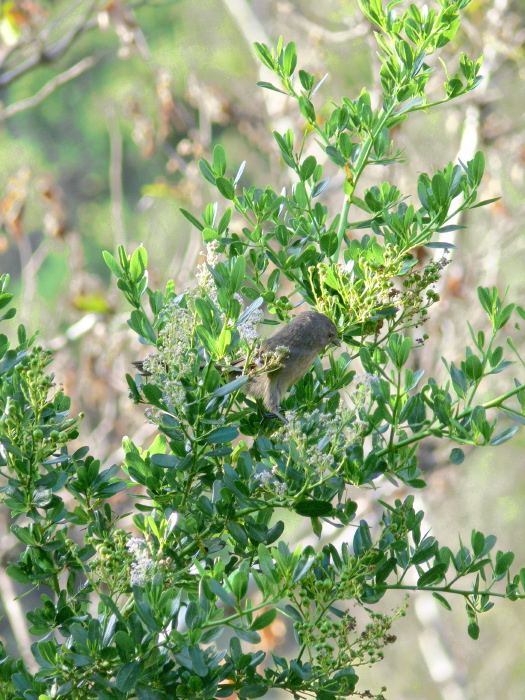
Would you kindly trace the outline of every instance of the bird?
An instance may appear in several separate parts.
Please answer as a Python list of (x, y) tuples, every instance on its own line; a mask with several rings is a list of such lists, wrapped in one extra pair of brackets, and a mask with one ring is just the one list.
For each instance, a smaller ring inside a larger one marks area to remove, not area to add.
[(277, 368), (267, 372), (262, 372), (251, 377), (242, 388), (243, 392), (259, 401), (275, 416), (281, 419), (284, 423), (288, 422), (279, 410), (280, 401), (287, 390), (305, 375), (317, 356), (330, 345), (341, 346), (335, 324), (325, 315), (313, 310), (308, 310), (297, 315), (290, 322), (269, 338), (263, 341), (255, 353), (251, 367), (264, 366), (264, 358), (281, 350), (282, 354)]
[[(232, 374), (247, 372), (249, 378), (240, 390), (244, 393), (256, 399), (259, 406), (261, 402), (269, 412), (264, 418), (277, 417), (285, 423), (289, 422), (279, 410), (279, 404), (286, 391), (305, 375), (317, 356), (330, 345), (341, 346), (335, 323), (325, 315), (313, 310), (307, 310), (297, 315), (274, 335), (263, 341), (250, 359), (247, 368), (245, 359), (238, 360), (225, 370), (230, 378)], [(142, 361), (131, 363), (145, 376), (150, 376), (150, 372), (144, 369)], [(264, 368), (269, 365), (271, 369), (266, 372)]]

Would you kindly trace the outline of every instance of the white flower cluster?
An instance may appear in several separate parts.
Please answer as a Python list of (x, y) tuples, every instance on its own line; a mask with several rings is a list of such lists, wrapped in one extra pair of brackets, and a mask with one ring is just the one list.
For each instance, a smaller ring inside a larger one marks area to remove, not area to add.
[(154, 563), (151, 558), (145, 541), (141, 538), (131, 537), (126, 544), (128, 551), (134, 556), (135, 560), (131, 565), (130, 570), (130, 584), (133, 586), (143, 586), (148, 575), (154, 567)]
[(150, 373), (155, 384), (162, 387), (174, 406), (181, 403), (185, 398), (180, 382), (180, 377), (189, 372), (188, 359), (188, 353), (191, 347), (191, 340), (193, 333), (193, 322), (191, 313), (172, 301), (166, 304), (163, 312), (166, 322), (159, 334), (159, 353), (149, 355), (144, 361), (143, 366), (146, 371)]
[(299, 455), (301, 465), (307, 470), (321, 475), (333, 473), (340, 460), (339, 455), (343, 455), (347, 448), (357, 441), (362, 434), (366, 424), (359, 421), (355, 408), (339, 407), (334, 413), (325, 414), (316, 409), (307, 419), (300, 418), (293, 412), (287, 412), (288, 423), (280, 428), (279, 432), (275, 437), (286, 445), (291, 446), (290, 454)]
[(214, 280), (208, 266), (213, 267), (219, 262), (219, 256), (217, 252), (219, 245), (219, 240), (212, 240), (206, 244), (206, 261), (199, 265), (198, 264), (196, 277), (197, 281), (197, 293), (206, 294), (217, 306), (218, 302), (218, 291)]
[(358, 374), (354, 379), (356, 386), (355, 391), (350, 394), (349, 398), (354, 407), (355, 411), (359, 410), (368, 403), (371, 396), (372, 389), (372, 385), (379, 383), (379, 377), (375, 375), (366, 373), (368, 374)]
[[(219, 306), (218, 301), (218, 290), (213, 277), (210, 271), (209, 267), (214, 267), (219, 261), (219, 256), (218, 251), (219, 243), (216, 239), (206, 243), (206, 253), (204, 253), (206, 258), (204, 262), (197, 267), (197, 285), (192, 294), (206, 294), (216, 306)], [(236, 327), (246, 342), (251, 343), (255, 341), (258, 337), (256, 329), (257, 324), (263, 319), (263, 312), (259, 309), (255, 309), (246, 321)], [(241, 305), (243, 301), (241, 294), (235, 293), (234, 297)]]
[[(184, 293), (187, 308), (183, 308), (173, 299), (166, 302), (161, 312), (163, 324), (159, 333), (158, 352), (150, 355), (143, 361), (143, 367), (153, 383), (162, 389), (168, 400), (175, 409), (185, 403), (186, 396), (180, 379), (195, 371), (195, 351), (193, 344), (197, 319), (195, 307), (195, 299), (206, 296), (218, 307), (218, 289), (209, 268), (214, 266), (219, 262), (220, 256), (218, 252), (219, 241), (213, 240), (206, 244), (205, 261), (197, 267), (197, 285), (192, 289), (187, 289)], [(248, 343), (253, 343), (257, 337), (256, 327), (263, 317), (261, 309), (254, 309), (247, 319), (237, 327), (244, 340)], [(147, 409), (146, 420), (157, 424), (159, 411), (155, 409)], [(235, 293), (235, 297), (242, 305), (242, 297)]]
[(240, 334), (247, 343), (253, 343), (259, 337), (256, 328), (258, 323), (262, 321), (264, 317), (263, 312), (259, 309), (257, 309), (252, 312), (247, 320), (242, 323), (237, 325), (237, 328)]
[(287, 489), (287, 485), (285, 483), (277, 481), (273, 472), (268, 470), (264, 470), (256, 475), (256, 479), (260, 481), (262, 487), (267, 489), (273, 492), (277, 495), (282, 496), (286, 493)]

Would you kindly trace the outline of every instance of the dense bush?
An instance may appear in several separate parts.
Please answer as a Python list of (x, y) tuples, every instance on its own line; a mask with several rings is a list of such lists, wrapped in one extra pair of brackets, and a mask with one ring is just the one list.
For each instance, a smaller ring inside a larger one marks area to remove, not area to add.
[[(148, 288), (146, 249), (104, 256), (132, 310), (129, 325), (153, 352), (144, 362), (144, 374), (128, 375), (131, 400), (144, 404), (159, 433), (147, 450), (124, 438), (125, 462), (104, 471), (85, 447), (70, 453), (66, 444), (79, 436), (78, 420), (69, 416), (69, 401), (47, 372), (51, 358), (20, 325), (16, 348), (0, 335), (1, 474), (3, 502), (13, 517), (12, 533), (27, 547), (7, 572), (28, 589), (46, 587), (41, 606), (28, 614), (39, 671), (32, 675), (21, 662), (4, 656), (0, 669), (0, 687), (7, 698), (137, 698), (144, 700), (168, 698), (263, 697), (272, 687), (325, 700), (358, 693), (358, 667), (382, 659), (384, 647), (395, 640), (391, 627), (405, 607), (384, 615), (373, 607), (393, 590), (426, 590), (449, 610), (451, 597), (464, 599), (470, 637), (479, 637), (478, 616), (492, 607), (495, 597), (524, 598), (525, 570), (511, 576), (512, 552), (494, 551), (496, 537), (473, 530), (469, 545), (443, 546), (427, 533), (423, 512), (414, 509), (414, 497), (386, 502), (379, 524), (356, 519), (355, 488), (371, 489), (381, 478), (422, 490), (426, 484), (418, 463), (417, 447), (425, 440), (451, 440), (450, 462), (461, 464), (464, 445), (499, 445), (513, 436), (518, 427), (496, 427), (499, 412), (523, 424), (525, 385), (515, 379), (497, 398), (479, 400), (487, 376), (511, 370), (498, 337), (513, 315), (525, 319), (524, 310), (500, 298), (496, 289), (478, 289), (488, 328), (471, 330), (472, 342), (460, 364), (444, 360), (449, 379), (442, 385), (412, 364), (413, 350), (433, 338), (413, 335), (440, 297), (434, 289), (454, 247), (438, 238), (461, 227), (452, 222), (457, 212), (474, 208), (484, 169), (484, 156), (418, 177), (416, 205), (394, 185), (382, 181), (359, 197), (355, 193), (366, 167), (400, 162), (404, 156), (390, 142), (390, 131), (412, 113), (455, 98), (476, 87), (481, 63), (461, 55), (458, 74), (446, 76), (444, 99), (429, 105), (424, 94), (435, 53), (454, 38), (464, 1), (423, 12), (412, 6), (398, 17), (378, 2), (361, 2), (363, 12), (377, 28), (383, 102), (375, 108), (366, 89), (355, 99), (344, 98), (323, 124), (316, 114), (314, 98), (322, 82), (298, 68), (295, 44), (255, 45), (257, 55), (281, 82), (260, 84), (294, 98), (307, 124), (302, 135), (274, 133), (283, 160), (297, 175), (293, 190), (279, 193), (270, 186), (241, 188), (243, 165), (231, 177), (223, 148), (216, 145), (211, 162), (201, 160), (201, 173), (230, 205), (209, 204), (201, 218), (182, 212), (202, 235), (207, 253), (194, 285), (178, 293), (170, 280), (163, 291)], [(256, 326), (264, 308), (285, 323), (296, 309), (315, 308), (335, 321), (345, 350), (323, 365), (319, 358), (283, 401), (287, 422), (262, 417), (256, 402), (242, 394), (257, 346)], [(342, 546), (298, 547), (284, 527), (288, 512), (307, 519), (318, 538), (327, 524), (344, 532)], [(241, 641), (257, 645), (278, 614), (292, 625), (297, 643), (287, 658), (243, 649)], [(345, 175), (341, 188), (342, 212), (334, 216), (321, 201), (328, 181), (313, 151), (313, 141)], [(111, 505), (111, 496), (128, 489), (134, 497), (134, 536)], [(419, 248), (443, 250), (440, 258), (417, 256)], [(3, 275), (0, 304), (5, 309), (11, 298)], [(240, 361), (248, 373), (233, 375)]]

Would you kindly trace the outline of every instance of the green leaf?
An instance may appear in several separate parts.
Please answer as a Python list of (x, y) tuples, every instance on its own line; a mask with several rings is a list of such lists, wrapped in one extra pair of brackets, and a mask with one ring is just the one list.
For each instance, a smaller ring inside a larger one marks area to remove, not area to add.
[(478, 286), (477, 291), (479, 300), (483, 308), (490, 317), (492, 314), (493, 304), (492, 300), (492, 296), (488, 288), (485, 288)]
[(248, 589), (249, 578), (246, 572), (241, 569), (239, 569), (231, 575), (229, 582), (232, 592), (235, 597), (235, 599), (239, 602), (246, 596)]
[(10, 350), (6, 354), (0, 363), (0, 376), (6, 373), (14, 367), (27, 355), (27, 351), (25, 350), (18, 353)]
[(283, 58), (283, 69), (287, 77), (291, 76), (295, 70), (297, 63), (297, 56), (296, 45), (292, 40), (286, 47)]
[(180, 458), (173, 454), (162, 454), (153, 454), (149, 457), (152, 463), (165, 468), (173, 468), (178, 466), (181, 462)]
[(370, 532), (370, 528), (368, 524), (365, 520), (361, 520), (359, 526), (355, 532), (353, 540), (354, 553), (357, 557), (372, 548), (372, 540)]
[(496, 576), (503, 576), (508, 570), (512, 564), (514, 560), (515, 556), (512, 551), (508, 551), (505, 553), (501, 552), (497, 552), (496, 557), (496, 564), (494, 572)]
[(465, 374), (452, 363), (451, 363), (449, 372), (453, 383), (454, 389), (458, 395), (462, 398), (466, 397), (467, 388), (467, 384)]
[(312, 189), (311, 193), (311, 197), (312, 199), (320, 194), (326, 187), (330, 181), (330, 178), (325, 178), (327, 179), (322, 180), (315, 185)]
[(473, 551), (475, 557), (482, 555), (486, 544), (486, 539), (484, 535), (479, 531), (473, 530), (471, 536), (471, 543)]
[(321, 235), (320, 240), (320, 246), (322, 251), (329, 257), (333, 255), (337, 249), (338, 245), (338, 241), (336, 233), (326, 233)]
[(438, 554), (439, 547), (437, 542), (432, 538), (428, 538), (416, 551), (411, 558), (411, 564), (414, 565), (422, 564)]
[(336, 148), (332, 146), (328, 146), (325, 150), (329, 158), (337, 165), (342, 167), (346, 164), (347, 160)]
[(477, 151), (472, 161), (468, 162), (469, 169), (473, 175), (476, 185), (479, 186), (483, 177), (485, 169), (485, 157), (483, 151)]
[(302, 86), (305, 90), (310, 91), (313, 86), (315, 78), (314, 75), (310, 74), (303, 70), (299, 70), (299, 78)]
[(188, 653), (192, 663), (192, 667), (195, 672), (198, 676), (203, 677), (207, 676), (209, 670), (206, 664), (203, 652), (201, 648), (197, 645), (193, 645), (188, 647)]
[(179, 209), (179, 210), (187, 220), (195, 226), (198, 230), (202, 232), (204, 229), (204, 225), (192, 214), (186, 210), (182, 208)]
[(216, 178), (210, 165), (203, 157), (199, 162), (199, 168), (204, 178), (211, 184), (215, 186), (216, 184)]
[(218, 177), (223, 177), (225, 173), (226, 169), (226, 156), (225, 151), (222, 145), (218, 144), (214, 147), (213, 154), (212, 163), (215, 174)]
[(247, 547), (249, 543), (249, 540), (243, 528), (235, 521), (232, 521), (227, 524), (227, 529), (228, 531), (236, 542), (243, 547)]
[[(437, 233), (451, 232), (453, 231), (467, 229), (468, 227), (461, 225), (456, 224), (452, 225), (447, 225), (443, 226), (436, 230)], [(451, 244), (449, 244), (445, 243), (444, 245), (453, 248), (457, 248)], [(426, 245), (430, 247), (430, 244)]]
[(377, 569), (376, 574), (376, 584), (378, 585), (385, 582), (391, 573), (396, 570), (397, 566), (397, 561), (395, 557), (391, 557), (381, 566)]
[(438, 207), (445, 207), (448, 203), (448, 188), (444, 177), (442, 173), (438, 172), (433, 177), (431, 183), (432, 191), (435, 200)]
[(19, 583), (24, 584), (28, 584), (32, 583), (31, 577), (26, 574), (19, 566), (11, 565), (6, 568), (6, 573), (12, 578)]
[(235, 602), (233, 598), (225, 589), (220, 583), (213, 578), (208, 578), (207, 582), (211, 591), (226, 605), (230, 607), (235, 607)]
[[(267, 682), (262, 681), (259, 683), (248, 683), (242, 686), (240, 690), (237, 693), (239, 700), (255, 700), (258, 698), (262, 698), (268, 694), (268, 687)], [(221, 697), (227, 697), (225, 694)], [(217, 698), (222, 696), (216, 695)], [(231, 696), (231, 693), (227, 694)], [(248, 641), (247, 639), (244, 641)]]
[(525, 592), (525, 568), (521, 568), (519, 572), (519, 576), (521, 585), (524, 592)]
[(501, 444), (511, 439), (515, 435), (518, 430), (518, 426), (510, 426), (496, 434), (494, 437), (492, 437), (489, 443), (492, 446), (496, 446)]
[(143, 278), (146, 271), (148, 258), (146, 249), (141, 246), (136, 249), (132, 255), (130, 262), (130, 271), (131, 281), (136, 284)]
[(165, 403), (162, 400), (163, 395), (160, 388), (152, 384), (146, 384), (142, 387), (142, 391), (145, 397), (150, 404), (165, 411), (169, 410)]
[(463, 463), (465, 456), (463, 450), (459, 448), (455, 448), (451, 450), (449, 457), (450, 462), (457, 465)]
[(232, 295), (236, 293), (240, 289), (243, 284), (245, 280), (246, 270), (246, 259), (242, 256), (238, 256), (235, 262), (231, 271), (229, 283), (229, 290)]
[(202, 229), (202, 234), (203, 242), (206, 244), (211, 241), (214, 240), (219, 240), (220, 236), (219, 236), (218, 232), (211, 228), (207, 227), (206, 227)]
[(303, 116), (311, 123), (315, 123), (316, 119), (315, 109), (312, 103), (306, 97), (302, 96), (298, 100), (300, 110)]
[(211, 396), (217, 397), (221, 397), (233, 393), (239, 389), (249, 380), (249, 376), (245, 375), (232, 381), (227, 384), (220, 387), (212, 392)]
[(253, 631), (257, 631), (266, 627), (273, 623), (276, 617), (277, 613), (277, 608), (270, 608), (257, 617), (249, 628)]
[(515, 308), (515, 304), (510, 304), (505, 307), (497, 312), (494, 319), (494, 329), (499, 330), (507, 323)]
[(299, 173), (301, 180), (305, 181), (309, 179), (313, 173), (317, 164), (316, 158), (313, 156), (308, 156), (301, 165)]
[(423, 588), (427, 586), (434, 585), (440, 582), (444, 579), (446, 572), (448, 568), (448, 565), (441, 563), (435, 565), (425, 572), (420, 576), (417, 582), (417, 586)]
[(259, 544), (258, 548), (259, 564), (261, 570), (264, 575), (275, 582), (280, 582), (280, 575), (276, 568), (275, 564), (268, 548), (263, 544)]
[(284, 605), (284, 613), (291, 618), (297, 621), (298, 622), (303, 622), (303, 617), (300, 611), (296, 608), (289, 604)]
[(287, 95), (287, 93), (268, 82), (264, 81), (259, 81), (255, 84), (259, 87), (260, 87), (274, 91), (284, 95)]
[[(227, 230), (232, 218), (233, 211), (232, 207), (228, 207), (224, 212), (221, 218), (217, 227), (217, 232), (219, 236), (222, 236)], [(234, 185), (236, 184), (237, 180), (236, 178)]]
[(12, 307), (14, 308), (11, 308), (4, 314), (0, 317), (0, 321), (2, 321), (9, 320), (15, 316), (17, 312), (16, 308)]
[(304, 184), (301, 182), (294, 184), (293, 193), (293, 197), (298, 206), (303, 209), (307, 209), (308, 205), (308, 198)]
[(116, 277), (121, 278), (123, 277), (123, 273), (121, 268), (117, 261), (113, 255), (107, 251), (103, 251), (102, 253), (104, 260), (106, 264), (110, 270)]
[(119, 691), (126, 693), (132, 691), (140, 676), (140, 664), (136, 660), (121, 666), (115, 678), (115, 684)]
[(275, 67), (275, 63), (269, 48), (265, 44), (254, 42), (253, 46), (256, 53), (263, 64), (268, 68), (273, 71)]
[(330, 515), (333, 511), (333, 507), (331, 503), (332, 502), (310, 499), (297, 502), (293, 509), (300, 515), (310, 517), (321, 517)]
[(11, 525), (11, 530), (17, 539), (18, 539), (23, 543), (27, 545), (33, 545), (38, 544), (34, 536), (28, 527), (22, 527), (16, 524)]
[(196, 333), (203, 345), (206, 349), (210, 355), (215, 356), (217, 353), (217, 345), (215, 340), (204, 326), (200, 325), (196, 327)]
[(475, 355), (469, 355), (466, 359), (464, 364), (465, 368), (465, 373), (468, 379), (472, 381), (476, 381), (483, 376), (483, 366), (481, 360)]
[(474, 209), (480, 207), (493, 203), (500, 200), (502, 198), (500, 197), (497, 197), (486, 200), (484, 200), (470, 207), (470, 209)]
[(431, 593), (433, 596), (446, 610), (451, 611), (452, 609), (446, 598), (440, 594), (436, 592)]
[(344, 157), (348, 159), (351, 155), (354, 147), (354, 143), (348, 131), (344, 131), (339, 137), (339, 149)]
[(467, 628), (468, 634), (473, 640), (477, 640), (479, 637), (480, 630), (479, 628), (479, 624), (476, 622), (470, 622)]
[(307, 547), (304, 551), (302, 555), (294, 569), (292, 576), (292, 582), (296, 583), (307, 574), (315, 562), (315, 553), (312, 547)]
[(225, 426), (212, 431), (206, 438), (206, 442), (212, 444), (217, 444), (230, 442), (234, 440), (238, 437), (238, 431), (236, 428), (229, 426)]
[(228, 180), (222, 177), (218, 177), (215, 183), (219, 191), (226, 199), (231, 200), (235, 200), (235, 189), (233, 184)]

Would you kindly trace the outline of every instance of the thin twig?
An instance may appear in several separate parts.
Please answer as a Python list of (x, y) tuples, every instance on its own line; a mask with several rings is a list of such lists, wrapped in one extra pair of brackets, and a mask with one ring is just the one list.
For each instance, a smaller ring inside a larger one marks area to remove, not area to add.
[[(75, 26), (71, 30), (68, 34), (47, 49), (43, 48), (35, 52), (35, 54), (12, 69), (7, 71), (0, 76), (0, 87), (5, 87), (17, 78), (30, 70), (40, 63), (47, 63), (54, 60), (68, 49), (78, 35), (87, 29), (90, 22), (86, 22), (87, 17), (94, 7), (95, 3), (93, 0), (88, 9), (83, 15), (80, 22)], [(42, 42), (42, 37), (38, 36), (33, 42), (38, 45)], [(97, 24), (95, 19), (93, 27)]]
[(19, 245), (19, 250), (21, 269), (21, 299), (19, 317), (22, 322), (28, 322), (31, 314), (36, 297), (37, 281), (37, 274), (41, 266), (52, 250), (51, 242), (48, 238), (44, 238), (38, 247), (32, 252), (28, 237), (25, 234), (22, 239), (24, 246)]
[(88, 57), (83, 59), (73, 66), (64, 72), (56, 76), (47, 83), (33, 96), (12, 104), (0, 111), (0, 122), (24, 110), (35, 106), (40, 103), (54, 91), (59, 86), (75, 78), (79, 75), (92, 67), (98, 62), (99, 58), (93, 57)]
[(117, 116), (113, 107), (108, 107), (106, 111), (106, 117), (110, 141), (110, 153), (109, 176), (111, 208), (111, 215), (114, 232), (114, 243), (116, 252), (120, 245), (125, 245), (126, 238), (123, 211), (122, 161), (123, 157), (122, 144), (122, 136), (120, 130)]
[[(0, 72), (0, 88), (5, 87), (22, 75), (32, 69), (37, 65), (51, 62), (55, 60), (67, 50), (78, 36), (82, 33), (98, 27), (98, 18), (94, 18), (86, 21), (87, 17), (93, 10), (95, 3), (94, 1), (83, 15), (81, 21), (74, 26), (65, 36), (52, 45), (47, 48), (41, 46), (49, 31), (44, 30), (41, 34), (34, 39), (32, 43), (38, 47), (34, 55), (2, 74)], [(158, 5), (169, 4), (174, 0), (169, 0), (165, 3), (156, 3), (151, 0), (136, 0), (125, 5), (127, 8), (134, 9), (143, 5)]]
[[(58, 13), (40, 33), (39, 37), (40, 41), (44, 42), (48, 39), (55, 28), (62, 22), (72, 15), (76, 9), (85, 3), (85, 0), (75, 0), (75, 2), (69, 5), (66, 10)], [(83, 19), (84, 21), (93, 8), (93, 2), (88, 11), (83, 13)]]

